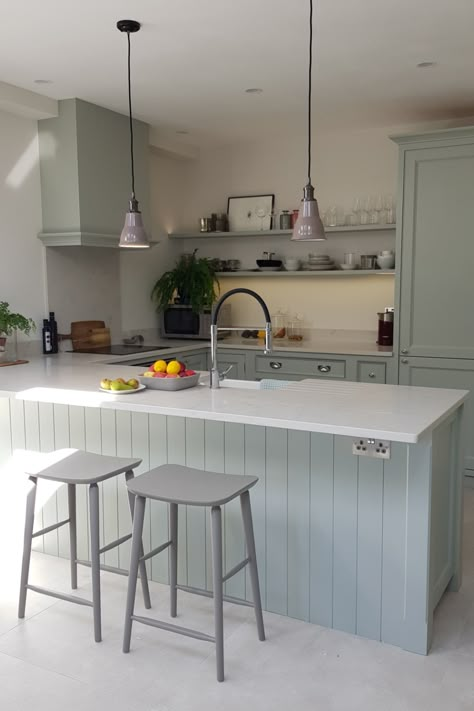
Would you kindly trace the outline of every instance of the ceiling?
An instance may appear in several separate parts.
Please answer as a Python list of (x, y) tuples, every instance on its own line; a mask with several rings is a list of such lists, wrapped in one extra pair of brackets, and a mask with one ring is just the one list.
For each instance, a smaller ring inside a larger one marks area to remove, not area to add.
[[(130, 17), (143, 23), (141, 32), (132, 37), (133, 98), (135, 115), (181, 140), (197, 143), (213, 140), (224, 141), (257, 136), (263, 131), (288, 125), (304, 127), (306, 99), (309, 0), (112, 0), (44, 0), (40, 2), (0, 0), (6, 22), (0, 45), (0, 80), (58, 99), (77, 97), (126, 113), (126, 38), (114, 28), (117, 20)], [(474, 114), (474, 91), (472, 73), (474, 62), (474, 0), (315, 0), (314, 120), (323, 127), (367, 127), (456, 118)], [(422, 61), (436, 61), (437, 66), (421, 70), (415, 66)], [(263, 94), (245, 94), (250, 87), (263, 88)], [(35, 84), (34, 79), (51, 80), (48, 84)], [(176, 131), (189, 131), (189, 136), (176, 135)]]

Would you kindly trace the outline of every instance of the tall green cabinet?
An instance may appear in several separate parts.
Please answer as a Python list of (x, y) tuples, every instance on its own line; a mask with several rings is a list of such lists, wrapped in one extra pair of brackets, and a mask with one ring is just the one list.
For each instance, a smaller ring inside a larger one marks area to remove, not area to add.
[[(397, 327), (399, 350), (399, 384), (470, 389), (474, 400), (474, 127), (423, 134), (393, 137), (400, 150), (397, 250), (400, 266), (397, 288)], [(470, 401), (466, 408), (466, 474), (474, 476), (474, 402)]]

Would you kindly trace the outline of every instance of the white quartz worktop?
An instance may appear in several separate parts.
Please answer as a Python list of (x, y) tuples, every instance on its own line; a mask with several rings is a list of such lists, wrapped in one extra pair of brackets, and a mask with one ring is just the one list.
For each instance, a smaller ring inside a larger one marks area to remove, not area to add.
[(467, 391), (370, 384), (340, 381), (302, 381), (277, 390), (227, 389), (211, 390), (204, 385), (178, 392), (147, 390), (127, 395), (101, 393), (98, 388), (101, 378), (130, 377), (141, 372), (143, 367), (121, 365), (108, 365), (97, 362), (97, 356), (74, 354), (61, 354), (53, 357), (32, 359), (29, 364), (0, 369), (0, 397), (12, 397), (17, 399), (152, 413), (186, 417), (360, 437), (371, 437), (410, 443), (415, 443), (457, 409), (468, 396)]

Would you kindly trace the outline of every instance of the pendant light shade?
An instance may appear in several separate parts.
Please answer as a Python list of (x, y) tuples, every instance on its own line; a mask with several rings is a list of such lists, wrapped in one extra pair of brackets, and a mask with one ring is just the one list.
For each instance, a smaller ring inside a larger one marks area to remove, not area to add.
[(133, 122), (132, 111), (131, 88), (131, 63), (130, 40), (130, 33), (134, 33), (138, 32), (141, 26), (137, 21), (131, 20), (122, 20), (117, 23), (117, 28), (122, 32), (127, 33), (128, 53), (128, 92), (129, 114), (130, 146), (131, 170), (131, 195), (129, 205), (129, 211), (126, 213), (124, 226), (120, 238), (119, 247), (126, 248), (149, 248), (150, 244), (144, 227), (141, 213), (138, 207), (138, 202), (135, 196), (134, 150)]
[(295, 241), (322, 241), (326, 240), (323, 224), (320, 217), (318, 204), (314, 196), (314, 189), (311, 182), (311, 120), (312, 98), (312, 50), (313, 28), (313, 0), (310, 0), (309, 37), (308, 106), (308, 176), (307, 185), (304, 187), (303, 198), (298, 218), (294, 226), (293, 233), (291, 239)]

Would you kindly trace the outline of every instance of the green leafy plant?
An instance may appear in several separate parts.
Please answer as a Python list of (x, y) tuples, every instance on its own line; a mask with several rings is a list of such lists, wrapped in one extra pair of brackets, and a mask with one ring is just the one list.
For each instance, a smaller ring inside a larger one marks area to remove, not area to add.
[(36, 329), (33, 319), (27, 318), (20, 314), (11, 312), (9, 308), (9, 303), (2, 301), (0, 304), (0, 334), (11, 335), (16, 329), (28, 335)]
[(196, 257), (196, 249), (191, 255), (181, 255), (172, 270), (166, 272), (158, 279), (153, 288), (151, 295), (152, 300), (156, 302), (158, 311), (165, 309), (172, 301), (176, 291), (179, 298), (179, 303), (189, 305), (195, 313), (210, 308), (217, 297), (216, 286), (219, 290), (219, 283), (216, 276), (217, 266), (215, 260)]

